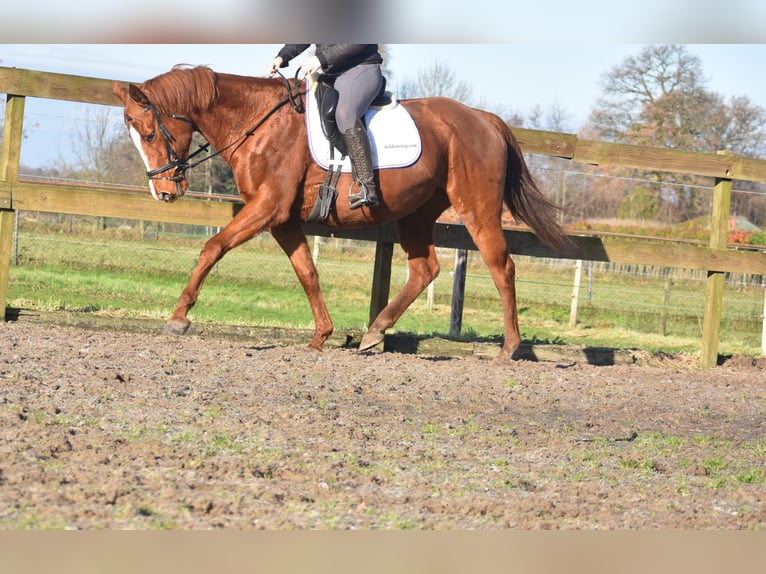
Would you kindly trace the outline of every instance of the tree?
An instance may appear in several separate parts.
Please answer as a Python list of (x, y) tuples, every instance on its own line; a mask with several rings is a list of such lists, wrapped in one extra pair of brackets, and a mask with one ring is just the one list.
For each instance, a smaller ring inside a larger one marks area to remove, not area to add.
[(659, 208), (656, 195), (644, 186), (637, 186), (635, 190), (624, 198), (621, 202), (616, 213), (619, 217), (627, 219), (650, 220), (657, 218)]
[(125, 185), (146, 186), (145, 167), (131, 140), (127, 136), (122, 118), (112, 107), (91, 105), (85, 107), (84, 114), (77, 119), (68, 133), (72, 160), (64, 163), (58, 167), (58, 171), (65, 177), (78, 180)]
[[(712, 153), (723, 150), (750, 157), (763, 155), (766, 150), (766, 110), (753, 104), (747, 97), (733, 97), (727, 102), (722, 96), (706, 88), (701, 59), (690, 53), (684, 45), (645, 46), (637, 56), (630, 56), (603, 76), (602, 95), (597, 99), (584, 132), (587, 137), (616, 142)], [(668, 214), (673, 220), (686, 220), (708, 212), (710, 200), (709, 181), (703, 178), (662, 173), (649, 173), (640, 176), (660, 184), (650, 186), (657, 196), (660, 213)], [(751, 199), (741, 198), (737, 203), (743, 210)], [(619, 175), (636, 175), (624, 169)], [(624, 185), (624, 194), (632, 191), (629, 185)]]
[(438, 96), (448, 97), (469, 104), (471, 97), (471, 85), (464, 81), (458, 81), (455, 76), (454, 71), (442, 63), (436, 62), (430, 68), (420, 72), (416, 79), (405, 80), (399, 87), (397, 95), (403, 99), (431, 97)]
[(72, 129), (68, 134), (73, 161), (70, 166), (72, 171), (77, 173), (80, 178), (87, 181), (104, 182), (113, 177), (110, 169), (112, 145), (115, 139), (115, 125), (113, 111), (107, 107), (98, 107), (86, 106), (85, 115), (76, 121)]
[(637, 143), (634, 138), (643, 131), (642, 127), (646, 120), (641, 118), (659, 101), (672, 94), (684, 94), (693, 99), (703, 90), (702, 81), (701, 61), (695, 56), (689, 54), (684, 46), (647, 46), (636, 56), (630, 56), (602, 77), (602, 96), (598, 97), (590, 118), (590, 128), (597, 132), (600, 138), (610, 141)]
[(746, 156), (762, 155), (766, 149), (766, 110), (754, 104), (746, 97), (733, 97), (727, 104), (722, 96), (705, 88), (701, 59), (688, 52), (684, 45), (645, 46), (638, 56), (630, 56), (603, 77), (602, 95), (598, 98), (589, 120), (588, 129), (601, 139), (618, 142), (709, 152), (727, 150)]

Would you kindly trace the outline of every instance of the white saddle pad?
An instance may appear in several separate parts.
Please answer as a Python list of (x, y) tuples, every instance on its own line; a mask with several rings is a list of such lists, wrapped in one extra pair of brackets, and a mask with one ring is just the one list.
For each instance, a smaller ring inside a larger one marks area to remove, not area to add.
[[(397, 100), (394, 105), (384, 108), (371, 108), (364, 114), (370, 140), (374, 168), (381, 169), (406, 167), (416, 162), (421, 154), (421, 140), (416, 126), (409, 113)], [(315, 162), (324, 169), (328, 169), (330, 162), (330, 145), (323, 133), (313, 86), (309, 86), (305, 113), (310, 151)], [(350, 160), (346, 156), (341, 165), (343, 172), (351, 172)], [(339, 164), (340, 152), (335, 150), (334, 165)]]

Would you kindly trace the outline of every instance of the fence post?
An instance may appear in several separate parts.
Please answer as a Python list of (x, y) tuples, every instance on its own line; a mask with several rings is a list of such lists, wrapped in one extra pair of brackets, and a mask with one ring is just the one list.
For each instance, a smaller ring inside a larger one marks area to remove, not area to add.
[(313, 236), (313, 242), (312, 259), (315, 266), (317, 265), (319, 256), (319, 249), (321, 241), (321, 236)]
[(766, 283), (762, 283), (762, 287), (764, 291), (763, 311), (762, 318), (762, 354), (766, 356)]
[[(725, 272), (708, 271), (706, 283), (702, 340), (700, 358), (702, 368), (717, 366)], [(711, 216), (711, 233), (709, 245), (711, 249), (725, 250), (728, 242), (728, 224), (731, 198), (732, 180), (728, 179), (716, 178)]]
[(0, 310), (2, 314), (1, 318), (5, 320), (15, 217), (12, 208), (12, 185), (18, 181), (25, 101), (25, 97), (7, 94), (2, 144), (0, 148)]
[(387, 304), (389, 295), (394, 244), (389, 242), (377, 241), (376, 246), (375, 259), (370, 303), (369, 324), (370, 326), (377, 316)]
[(453, 277), (453, 286), (451, 306), (450, 325), (450, 336), (459, 336), (462, 330), (462, 319), (464, 306), (467, 264), (467, 250), (461, 249), (455, 250), (455, 263)]
[(569, 327), (570, 329), (574, 329), (577, 324), (577, 319), (579, 303), (579, 298), (581, 282), (582, 265), (583, 261), (579, 258), (576, 262), (575, 269), (573, 289), (571, 297)]
[(11, 210), (0, 209), (0, 308), (2, 311), (2, 318), (5, 319), (6, 311), (12, 247), (13, 238), (14, 214)]
[(663, 337), (667, 335), (667, 324), (669, 312), (670, 301), (672, 281), (669, 268), (665, 268), (663, 272), (665, 275), (665, 279), (663, 293), (663, 299), (660, 320), (660, 333)]

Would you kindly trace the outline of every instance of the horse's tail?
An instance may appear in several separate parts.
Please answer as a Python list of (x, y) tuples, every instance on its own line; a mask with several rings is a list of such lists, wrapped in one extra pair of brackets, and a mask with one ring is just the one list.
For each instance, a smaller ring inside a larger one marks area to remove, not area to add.
[(508, 127), (502, 122), (507, 146), (507, 162), (506, 166), (505, 201), (513, 216), (521, 220), (529, 226), (540, 240), (558, 253), (562, 253), (571, 249), (575, 244), (567, 237), (558, 220), (558, 216), (561, 211), (560, 207), (545, 197), (539, 188), (528, 168), (517, 140)]

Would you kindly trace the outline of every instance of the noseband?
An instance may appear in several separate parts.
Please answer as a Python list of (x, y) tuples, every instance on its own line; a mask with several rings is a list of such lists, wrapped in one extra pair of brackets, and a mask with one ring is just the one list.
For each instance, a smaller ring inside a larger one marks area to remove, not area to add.
[[(164, 180), (175, 181), (178, 188), (185, 177), (185, 172), (192, 166), (187, 162), (182, 162), (171, 144), (175, 139), (167, 129), (163, 122), (159, 113), (154, 105), (150, 104), (148, 107), (152, 112), (156, 121), (167, 151), (168, 162), (164, 165), (145, 172), (150, 180)], [(183, 121), (189, 124), (194, 129), (194, 123), (189, 119), (179, 115), (173, 114), (166, 114), (171, 118)], [(173, 175), (169, 176), (159, 177), (157, 176), (170, 170), (174, 170)], [(207, 149), (208, 145), (206, 143), (201, 149), (194, 152), (190, 158), (199, 153), (203, 149)]]

